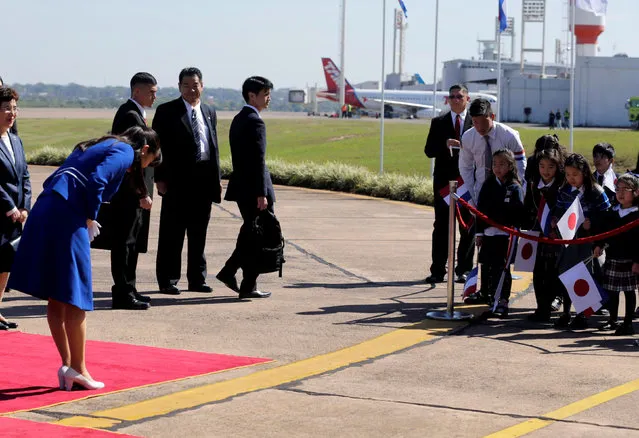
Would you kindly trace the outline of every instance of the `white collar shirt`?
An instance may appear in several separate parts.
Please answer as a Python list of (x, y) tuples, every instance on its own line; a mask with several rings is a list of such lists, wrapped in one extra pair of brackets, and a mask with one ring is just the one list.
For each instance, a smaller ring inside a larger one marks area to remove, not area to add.
[[(485, 163), (486, 139), (476, 131), (474, 127), (464, 133), (462, 137), (462, 146), (459, 158), (459, 168), (461, 176), (469, 191), (475, 204), (477, 203), (480, 191), (485, 181), (487, 170)], [(486, 136), (489, 140), (492, 153), (500, 149), (506, 149), (512, 151), (516, 161), (518, 176), (525, 186), (524, 176), (526, 165), (525, 151), (518, 132), (511, 128), (499, 122), (493, 122), (493, 128)]]
[(198, 105), (193, 106), (189, 103), (183, 99), (187, 112), (189, 123), (191, 123), (192, 113), (194, 110), (198, 121), (199, 131), (200, 145), (199, 143), (201, 161), (205, 161), (210, 159), (210, 155), (209, 136), (208, 137), (209, 132), (208, 125), (205, 123), (204, 116), (201, 110), (201, 103), (196, 104)]
[(464, 109), (464, 111), (458, 114), (452, 111), (451, 112), (453, 127), (455, 127), (457, 115), (458, 116), (460, 117), (460, 133), (462, 133), (463, 135), (465, 121), (467, 114), (467, 109)]
[(2, 142), (6, 152), (7, 152), (13, 164), (15, 164), (15, 156), (12, 145), (10, 139), (9, 133), (8, 132), (1, 136)]
[(131, 98), (128, 99), (131, 101), (136, 105), (140, 112), (146, 124), (146, 117), (147, 117), (146, 113), (145, 108), (140, 105), (137, 101)]
[(245, 104), (245, 108), (246, 107), (250, 108), (255, 111), (260, 118), (261, 118), (260, 111), (259, 113), (258, 109), (253, 106), (249, 104)]

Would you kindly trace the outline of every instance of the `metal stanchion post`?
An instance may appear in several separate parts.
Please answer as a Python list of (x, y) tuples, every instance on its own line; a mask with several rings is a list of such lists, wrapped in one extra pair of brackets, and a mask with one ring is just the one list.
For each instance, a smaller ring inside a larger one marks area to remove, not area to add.
[(432, 311), (427, 313), (427, 318), (439, 320), (465, 320), (473, 318), (471, 314), (454, 311), (454, 277), (455, 255), (456, 233), (456, 214), (457, 202), (456, 193), (458, 181), (449, 181), (449, 225), (448, 248), (448, 260), (447, 299), (447, 306), (446, 311)]

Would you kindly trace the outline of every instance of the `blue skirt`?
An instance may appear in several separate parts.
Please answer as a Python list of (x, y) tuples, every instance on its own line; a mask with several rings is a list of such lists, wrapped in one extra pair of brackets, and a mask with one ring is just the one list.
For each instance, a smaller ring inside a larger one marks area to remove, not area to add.
[(25, 225), (19, 247), (14, 260), (8, 287), (42, 299), (52, 299), (73, 305), (83, 310), (93, 310), (93, 301), (90, 244), (86, 224), (87, 218), (75, 211), (65, 199), (55, 192), (46, 192), (39, 196)]

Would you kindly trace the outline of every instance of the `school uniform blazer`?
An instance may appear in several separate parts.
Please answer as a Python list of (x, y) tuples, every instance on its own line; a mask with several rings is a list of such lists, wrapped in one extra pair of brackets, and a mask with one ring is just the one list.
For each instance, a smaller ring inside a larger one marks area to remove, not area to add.
[(212, 202), (221, 203), (220, 187), (221, 179), (216, 125), (217, 117), (214, 109), (202, 102), (200, 107), (208, 129), (208, 138), (210, 157), (208, 163), (210, 167), (209, 177), (204, 183), (204, 187), (195, 186), (195, 175), (200, 175), (196, 170), (196, 153), (200, 146), (195, 143), (191, 122), (189, 119), (184, 100), (180, 97), (172, 101), (159, 105), (154, 116), (152, 127), (159, 134), (163, 159), (162, 164), (155, 171), (155, 181), (167, 183), (167, 191), (175, 191), (186, 194), (203, 193), (210, 197)]
[(234, 118), (231, 124), (229, 135), (231, 153), (232, 157), (233, 171), (229, 179), (225, 200), (232, 201), (254, 201), (259, 197), (266, 197), (270, 204), (276, 201), (270, 173), (265, 163), (266, 149), (267, 145), (265, 124), (259, 115), (253, 108), (245, 106)]
[[(32, 195), (30, 177), (26, 161), (23, 145), (19, 137), (9, 132), (10, 144), (6, 145), (1, 139), (0, 142), (0, 245), (11, 239), (16, 227), (14, 223), (5, 215), (14, 208), (31, 210), (31, 199)], [(12, 148), (15, 158), (15, 164), (11, 159), (7, 148)]]
[[(459, 149), (453, 149), (452, 157), (447, 146), (447, 139), (455, 139), (455, 130), (452, 111), (432, 119), (430, 128), (424, 150), (425, 154), (430, 158), (435, 158), (434, 179), (434, 188), (436, 194), (442, 188), (448, 185), (450, 180), (456, 180), (460, 175), (458, 162), (459, 160)], [(460, 135), (472, 127), (472, 118), (467, 111), (461, 130)]]

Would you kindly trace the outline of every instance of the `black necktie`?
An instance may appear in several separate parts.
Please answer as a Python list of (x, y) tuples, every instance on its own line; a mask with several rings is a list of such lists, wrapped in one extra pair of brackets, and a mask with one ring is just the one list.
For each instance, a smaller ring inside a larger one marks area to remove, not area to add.
[(191, 122), (193, 133), (194, 140), (196, 145), (196, 150), (195, 155), (196, 161), (201, 161), (201, 148), (200, 127), (199, 122), (197, 117), (196, 110), (192, 108), (191, 118)]
[(597, 180), (599, 185), (602, 186), (603, 186), (603, 184), (604, 176), (602, 175), (598, 175)]
[(492, 172), (492, 151), (490, 142), (488, 136), (484, 136), (485, 141), (486, 145), (485, 144), (484, 162), (486, 170), (486, 178), (488, 178)]

